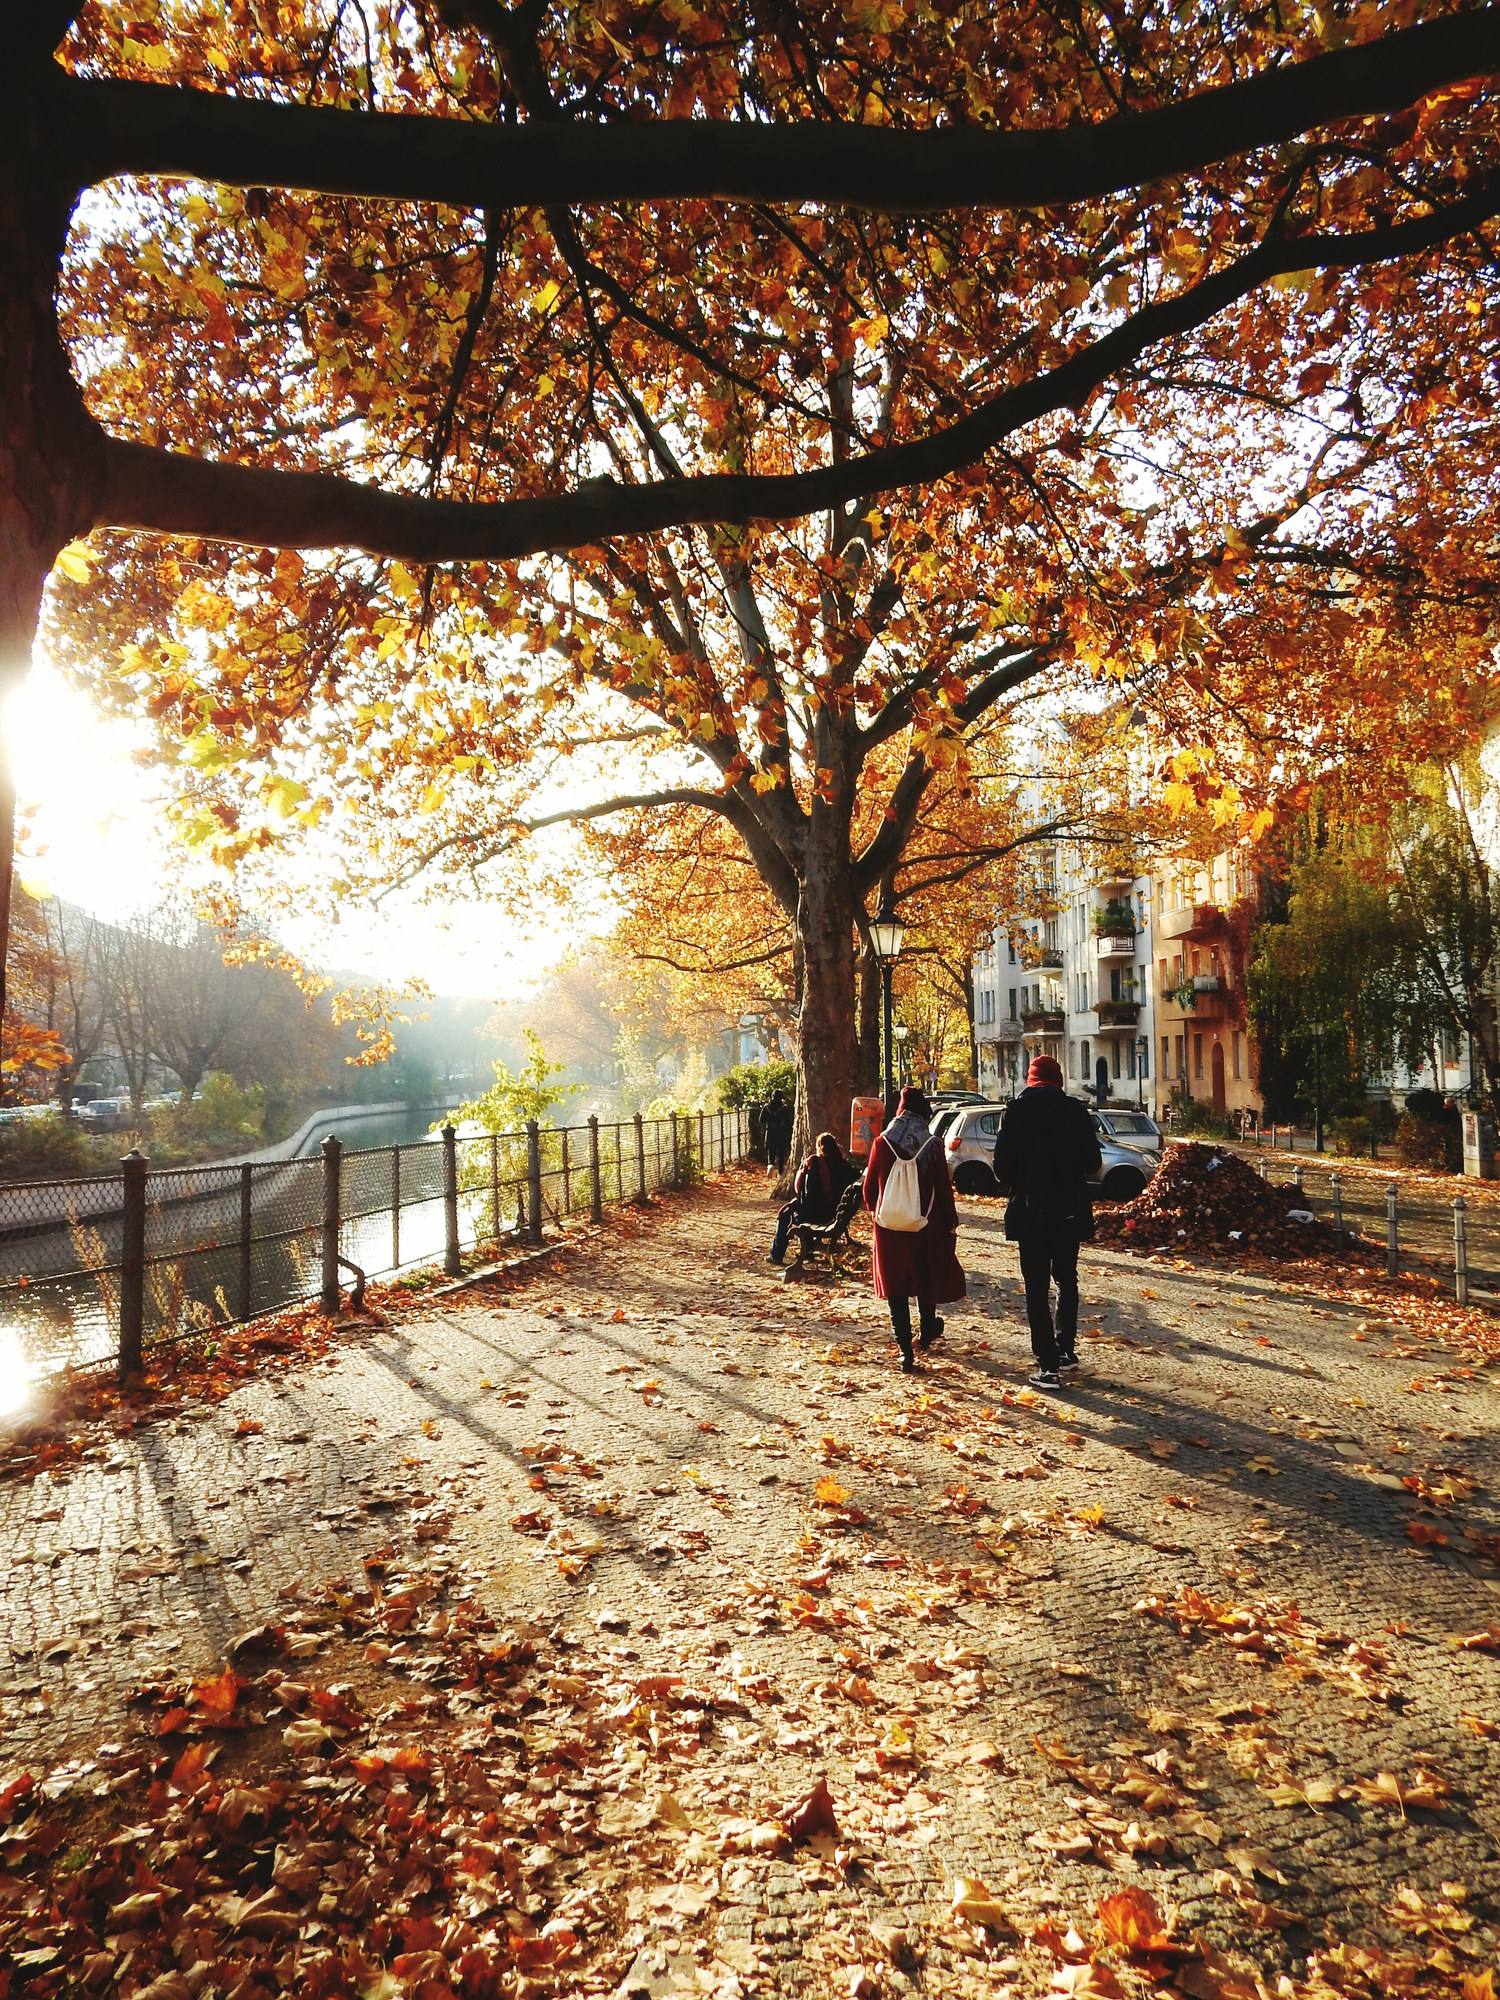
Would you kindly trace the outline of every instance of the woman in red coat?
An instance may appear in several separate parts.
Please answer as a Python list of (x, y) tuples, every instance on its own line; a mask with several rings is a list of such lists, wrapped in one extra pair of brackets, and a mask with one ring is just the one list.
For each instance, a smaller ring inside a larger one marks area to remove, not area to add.
[(967, 1285), (956, 1255), (957, 1213), (945, 1152), (928, 1130), (933, 1111), (924, 1094), (913, 1085), (902, 1090), (897, 1114), (873, 1145), (863, 1184), (864, 1204), (874, 1215), (896, 1158), (916, 1159), (925, 1224), (919, 1231), (888, 1230), (875, 1223), (872, 1271), (876, 1296), (887, 1300), (904, 1373), (915, 1369), (909, 1298), (918, 1300), (921, 1349), (926, 1352), (941, 1335), (945, 1322), (936, 1314), (936, 1305), (965, 1298)]

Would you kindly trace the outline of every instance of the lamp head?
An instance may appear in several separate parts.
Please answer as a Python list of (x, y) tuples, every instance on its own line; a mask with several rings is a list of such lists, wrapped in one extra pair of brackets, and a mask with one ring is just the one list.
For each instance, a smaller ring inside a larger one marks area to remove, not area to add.
[(882, 962), (891, 963), (898, 958), (904, 942), (905, 926), (888, 900), (883, 900), (879, 910), (870, 925), (870, 936), (876, 955)]

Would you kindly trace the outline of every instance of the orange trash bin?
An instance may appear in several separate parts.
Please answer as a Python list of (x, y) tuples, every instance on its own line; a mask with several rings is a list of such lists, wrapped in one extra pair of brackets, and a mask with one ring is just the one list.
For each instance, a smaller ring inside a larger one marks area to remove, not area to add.
[(851, 1136), (849, 1150), (851, 1157), (867, 1157), (883, 1127), (884, 1119), (884, 1103), (879, 1097), (857, 1097), (851, 1103)]

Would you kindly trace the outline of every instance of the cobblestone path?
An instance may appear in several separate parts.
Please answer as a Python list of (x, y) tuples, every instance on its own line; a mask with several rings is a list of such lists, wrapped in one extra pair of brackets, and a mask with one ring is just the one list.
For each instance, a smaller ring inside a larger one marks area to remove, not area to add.
[[(629, 1891), (610, 1976), (636, 1992), (687, 1990), (705, 1965), (773, 1975), (783, 1990), (851, 1991), (848, 1966), (883, 1950), (883, 1991), (1046, 1991), (1051, 1963), (1024, 1949), (984, 1953), (950, 1915), (954, 1879), (979, 1876), (1021, 1923), (1090, 1932), (1096, 1900), (1128, 1877), (1223, 1950), (1294, 1975), (1324, 1935), (1398, 1948), (1456, 1931), (1484, 1964), (1495, 1960), (1498, 1679), (1500, 1512), (1493, 1387), (1484, 1373), (1373, 1312), (1251, 1277), (1086, 1251), (1083, 1379), (1061, 1400), (1032, 1396), (1017, 1268), (995, 1203), (962, 1203), (961, 1249), (972, 1290), (922, 1374), (900, 1377), (882, 1310), (863, 1283), (783, 1278), (763, 1262), (771, 1209), (746, 1174), (679, 1199), (513, 1290), (428, 1300), (315, 1365), (238, 1389), (225, 1403), (142, 1429), (68, 1473), (0, 1487), (0, 1713), (7, 1765), (89, 1761), (139, 1727), (126, 1697), (153, 1675), (214, 1672), (235, 1637), (378, 1550), (466, 1579), (485, 1603), (567, 1661), (712, 1679), (739, 1699), (665, 1779), (685, 1815), (669, 1894)], [(852, 1869), (811, 1851), (718, 1860), (715, 1829), (761, 1821), (825, 1774)], [(317, 1663), (398, 1690), (423, 1676), (420, 1639), (377, 1661), (335, 1639)], [(620, 1778), (650, 1820), (651, 1770), (643, 1758)]]

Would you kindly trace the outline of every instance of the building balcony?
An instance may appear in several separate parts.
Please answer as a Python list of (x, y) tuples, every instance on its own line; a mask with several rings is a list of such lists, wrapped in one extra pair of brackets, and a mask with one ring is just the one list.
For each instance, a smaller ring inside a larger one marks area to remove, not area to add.
[(1062, 948), (1028, 940), (1021, 947), (1021, 961), (1024, 968), (1030, 970), (1062, 970), (1064, 963)]
[(1065, 1015), (1061, 1008), (1056, 1009), (1024, 1010), (1021, 1015), (1021, 1024), (1025, 1033), (1032, 1035), (1063, 1035), (1065, 1027)]
[(1096, 937), (1096, 957), (1102, 960), (1121, 959), (1133, 959), (1136, 951), (1136, 938), (1134, 934), (1118, 933)]
[(1216, 904), (1197, 904), (1175, 909), (1163, 909), (1158, 934), (1158, 944), (1180, 938), (1199, 940), (1222, 936), (1225, 926), (1223, 912)]
[(1023, 1036), (1023, 1028), (1020, 1019), (1006, 1019), (1000, 1021), (982, 1024), (976, 1030), (977, 1039), (982, 1046), (1020, 1043)]
[(1227, 977), (1217, 974), (1198, 974), (1189, 976), (1181, 986), (1166, 986), (1160, 997), (1163, 1008), (1177, 1011), (1196, 1020), (1220, 1020), (1235, 1014), (1237, 1005), (1234, 991)]
[(1113, 999), (1098, 1000), (1096, 1011), (1100, 1028), (1135, 1028), (1139, 1024), (1141, 1005), (1137, 1000)]

